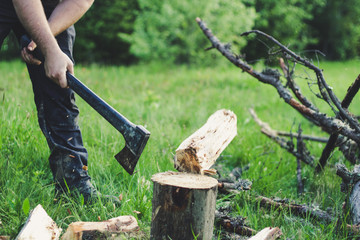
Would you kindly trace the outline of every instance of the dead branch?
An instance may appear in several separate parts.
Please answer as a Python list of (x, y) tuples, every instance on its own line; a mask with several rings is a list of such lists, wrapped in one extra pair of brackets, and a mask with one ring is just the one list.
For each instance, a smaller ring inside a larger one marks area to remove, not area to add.
[(221, 181), (219, 180), (218, 186), (218, 190), (222, 192), (229, 193), (238, 193), (239, 191), (243, 191), (250, 190), (252, 185), (252, 182), (247, 179), (240, 179), (235, 182), (231, 182)]
[[(337, 138), (338, 140), (339, 134), (337, 133), (332, 133), (323, 151), (318, 164), (316, 168), (316, 172), (320, 172), (325, 166), (330, 155), (336, 146)], [(360, 74), (349, 88), (346, 95), (341, 103), (341, 106), (345, 109), (347, 109), (350, 105), (354, 97), (357, 93), (359, 91), (360, 85)]]
[(196, 20), (205, 35), (216, 49), (233, 64), (263, 83), (272, 85), (277, 91), (280, 97), (288, 104), (313, 123), (320, 127), (325, 131), (332, 133), (336, 132), (349, 138), (360, 144), (360, 128), (359, 123), (342, 108), (340, 103), (332, 91), (331, 87), (327, 85), (322, 73), (322, 70), (317, 67), (305, 59), (302, 58), (291, 51), (275, 39), (261, 32), (256, 30), (244, 33), (243, 35), (247, 35), (251, 33), (255, 33), (266, 37), (279, 46), (281, 50), (295, 61), (305, 66), (314, 71), (318, 79), (319, 87), (321, 88), (325, 88), (327, 93), (338, 110), (341, 117), (347, 120), (349, 124), (335, 118), (327, 116), (326, 114), (314, 110), (293, 98), (291, 94), (281, 82), (278, 75), (270, 71), (259, 72), (254, 69), (235, 55), (213, 35), (211, 31), (201, 19), (197, 18)]
[[(296, 61), (314, 71), (317, 77), (320, 91), (324, 98), (324, 100), (327, 100), (327, 96), (322, 90), (324, 87), (328, 95), (333, 103), (337, 108), (339, 110), (339, 114), (349, 122), (350, 126), (359, 132), (360, 130), (360, 125), (358, 121), (354, 119), (351, 115), (348, 114), (347, 110), (342, 107), (339, 100), (333, 92), (332, 89), (326, 82), (321, 69), (317, 67), (309, 61), (299, 56), (279, 42), (278, 40), (267, 34), (258, 30), (254, 30), (243, 33), (242, 36), (246, 36), (252, 33), (262, 36), (268, 39), (274, 43), (274, 44), (278, 45), (283, 52), (291, 56)], [(331, 103), (327, 101), (329, 105)], [(337, 112), (334, 113), (337, 115)]]
[(240, 235), (247, 236), (249, 237), (256, 234), (257, 232), (249, 227), (245, 225), (245, 218), (238, 216), (240, 217), (231, 217), (221, 211), (216, 211), (215, 214), (215, 224), (225, 230), (229, 232), (236, 233)]
[(356, 225), (360, 225), (360, 165), (356, 165), (354, 168), (352, 172), (351, 172), (342, 164), (338, 164), (337, 163), (336, 168), (337, 169), (336, 174), (342, 178), (341, 189), (342, 192), (350, 194), (347, 203), (349, 205), (350, 209), (350, 215), (352, 220), (352, 224)]
[[(328, 138), (319, 137), (307, 135), (302, 134), (302, 139), (304, 140), (308, 140), (318, 142), (326, 143), (328, 142)], [(290, 137), (293, 138), (297, 136), (297, 135), (290, 133), (282, 131), (273, 130), (276, 131), (277, 135), (280, 136)]]
[[(304, 186), (302, 182), (301, 173), (301, 159), (299, 158), (297, 158), (297, 174), (298, 190), (298, 194), (301, 195), (304, 191)], [(299, 125), (297, 141), (297, 146), (298, 152), (305, 152), (306, 147), (302, 139), (302, 130), (300, 125)]]
[(261, 132), (270, 138), (277, 143), (283, 148), (296, 157), (305, 163), (311, 165), (311, 167), (314, 163), (314, 158), (315, 157), (311, 156), (304, 143), (302, 142), (301, 148), (295, 149), (294, 145), (292, 142), (278, 136), (274, 130), (269, 126), (269, 124), (262, 121), (258, 118), (254, 110), (253, 109), (249, 109), (251, 115), (257, 124), (262, 127)]
[(298, 216), (305, 217), (309, 216), (319, 221), (323, 221), (324, 222), (329, 223), (334, 220), (334, 217), (329, 214), (325, 211), (309, 206), (306, 205), (292, 204), (277, 201), (264, 197), (260, 196), (256, 199), (260, 202), (260, 206), (267, 208), (270, 208), (280, 210), (287, 210), (291, 211), (291, 213), (296, 215)]
[(279, 60), (280, 66), (283, 72), (286, 79), (287, 79), (287, 83), (289, 87), (292, 91), (299, 101), (307, 107), (317, 112), (319, 112), (318, 108), (302, 94), (300, 89), (297, 85), (292, 77), (293, 73), (293, 71), (290, 72), (289, 68), (288, 63), (286, 65), (283, 58), (280, 58)]

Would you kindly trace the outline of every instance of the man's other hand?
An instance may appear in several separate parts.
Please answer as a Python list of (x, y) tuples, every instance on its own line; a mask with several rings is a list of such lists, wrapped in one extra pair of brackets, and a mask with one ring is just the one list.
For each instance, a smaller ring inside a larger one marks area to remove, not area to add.
[(21, 56), (24, 61), (29, 64), (36, 65), (40, 65), (41, 63), (41, 61), (33, 56), (32, 52), (34, 51), (37, 46), (35, 42), (33, 41), (31, 41), (28, 45), (28, 46), (23, 48), (21, 51)]

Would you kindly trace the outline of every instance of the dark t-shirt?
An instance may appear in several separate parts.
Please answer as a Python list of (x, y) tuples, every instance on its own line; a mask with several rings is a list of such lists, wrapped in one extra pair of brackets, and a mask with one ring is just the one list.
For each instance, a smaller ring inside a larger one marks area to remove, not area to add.
[[(17, 18), (17, 16), (13, 6), (12, 0), (0, 0), (0, 17), (2, 22), (13, 22), (13, 20)], [(61, 0), (41, 0), (42, 3), (46, 13), (47, 13), (47, 15), (51, 12), (60, 1)]]

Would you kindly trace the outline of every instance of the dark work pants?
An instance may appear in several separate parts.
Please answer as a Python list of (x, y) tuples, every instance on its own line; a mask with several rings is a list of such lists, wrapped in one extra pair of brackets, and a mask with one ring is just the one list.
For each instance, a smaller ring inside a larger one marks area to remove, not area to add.
[[(77, 122), (79, 111), (75, 103), (75, 99), (74, 92), (70, 89), (63, 89), (46, 77), (43, 65), (38, 66), (34, 65), (27, 65), (33, 88), (34, 96), (38, 114), (38, 121), (41, 129), (46, 139), (51, 152), (49, 159), (51, 169), (55, 180), (61, 187), (65, 187), (64, 179), (70, 188), (81, 180), (85, 180), (90, 179), (84, 166), (87, 166), (87, 152), (83, 145), (81, 133)], [(25, 32), (17, 17), (11, 0), (0, 0), (0, 48), (4, 39), (11, 30), (15, 33), (18, 39), (22, 36)], [(56, 37), (59, 45), (63, 52), (65, 53), (73, 60), (72, 53), (75, 36), (75, 30), (73, 26), (68, 29)], [(49, 17), (54, 7), (50, 7), (44, 6), (46, 13)]]

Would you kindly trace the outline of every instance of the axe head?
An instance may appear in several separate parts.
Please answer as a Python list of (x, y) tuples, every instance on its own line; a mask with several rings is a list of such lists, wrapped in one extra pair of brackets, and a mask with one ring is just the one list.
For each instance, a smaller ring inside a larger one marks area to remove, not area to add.
[(116, 159), (127, 172), (131, 175), (133, 174), (134, 170), (139, 159), (150, 136), (150, 132), (143, 127), (138, 125), (132, 131), (127, 134), (123, 134), (126, 144), (125, 142), (125, 147), (117, 154), (115, 156)]

